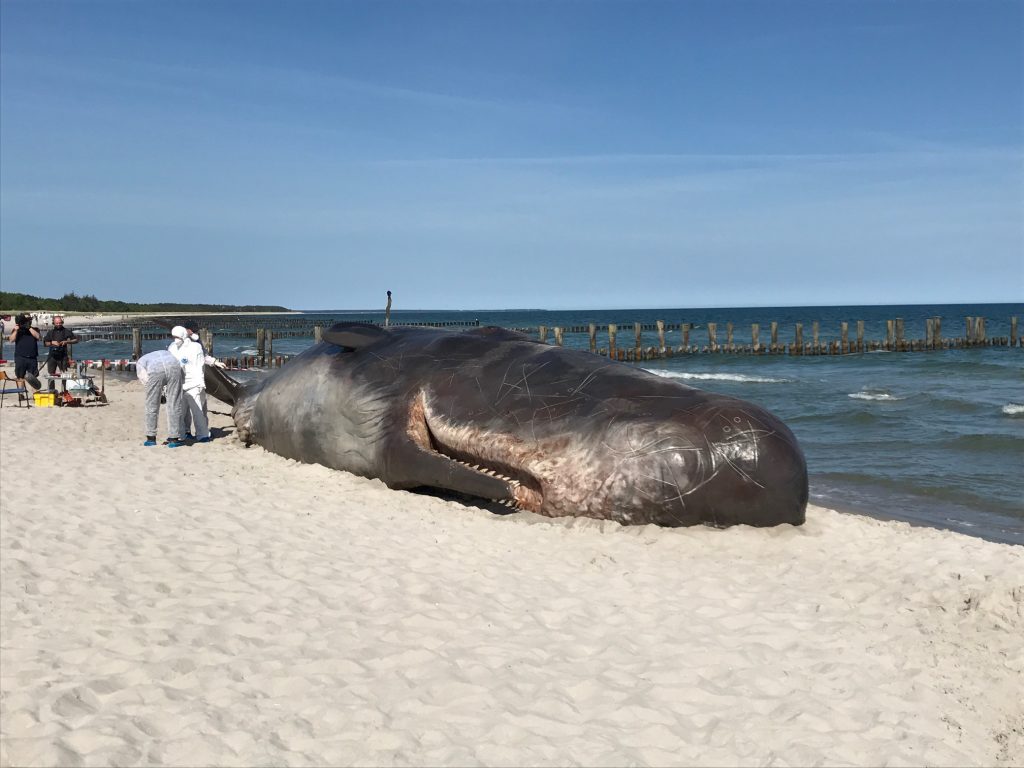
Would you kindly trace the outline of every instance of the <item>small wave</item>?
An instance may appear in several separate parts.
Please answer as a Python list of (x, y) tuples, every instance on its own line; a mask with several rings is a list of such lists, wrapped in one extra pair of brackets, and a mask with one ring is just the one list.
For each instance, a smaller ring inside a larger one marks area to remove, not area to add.
[(715, 380), (751, 383), (787, 383), (793, 381), (792, 379), (785, 379), (726, 373), (695, 373), (645, 369), (643, 369), (658, 376), (688, 380)]
[(237, 354), (241, 356), (258, 356), (258, 350), (254, 349), (245, 349), (238, 352)]
[(894, 419), (898, 419), (899, 423), (903, 423), (903, 418), (900, 414), (892, 415), (884, 413), (879, 409), (861, 408), (852, 408), (848, 410), (830, 413), (812, 412), (804, 414), (791, 414), (784, 420), (788, 424), (810, 424), (817, 428), (829, 426), (846, 428), (851, 427), (869, 427), (882, 424), (892, 425)]
[(848, 398), (871, 401), (883, 401), (892, 402), (904, 400), (906, 398), (893, 395), (885, 391), (862, 391), (848, 394)]
[(988, 408), (981, 403), (953, 397), (949, 397), (927, 393), (922, 393), (923, 402), (922, 407), (928, 409), (934, 409), (939, 412), (974, 413), (979, 413)]
[(1001, 410), (1003, 414), (1011, 416), (1024, 416), (1024, 404), (1010, 403), (1003, 406)]
[(972, 434), (970, 435), (963, 435), (943, 441), (942, 445), (954, 450), (972, 453), (992, 453), (1004, 455), (1020, 455), (1024, 446), (1024, 439), (1011, 435), (989, 434)]

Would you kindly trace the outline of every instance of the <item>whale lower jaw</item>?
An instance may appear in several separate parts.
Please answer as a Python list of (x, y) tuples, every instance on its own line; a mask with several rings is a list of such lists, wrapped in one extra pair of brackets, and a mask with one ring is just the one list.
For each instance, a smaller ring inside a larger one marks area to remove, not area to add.
[(514, 509), (544, 514), (544, 498), (542, 480), (526, 469), (527, 463), (521, 458), (524, 448), (519, 440), (510, 435), (485, 432), (470, 425), (454, 425), (431, 410), (425, 393), (421, 392), (414, 400), (410, 408), (406, 432), (412, 441), (421, 449), (440, 456), (481, 475), (502, 480), (507, 484), (509, 498), (488, 500)]

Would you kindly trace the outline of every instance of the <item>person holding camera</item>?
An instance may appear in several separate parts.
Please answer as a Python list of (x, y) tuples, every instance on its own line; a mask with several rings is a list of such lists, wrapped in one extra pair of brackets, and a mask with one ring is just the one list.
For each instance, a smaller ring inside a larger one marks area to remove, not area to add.
[(50, 348), (46, 363), (48, 373), (52, 377), (59, 368), (62, 374), (69, 366), (69, 346), (80, 340), (73, 332), (64, 326), (63, 316), (55, 315), (52, 320), (53, 328), (47, 333), (43, 339), (44, 346)]
[(15, 318), (15, 327), (8, 336), (8, 340), (15, 343), (15, 375), (19, 389), (23, 387), (26, 381), (37, 390), (41, 389), (41, 384), (38, 379), (38, 342), (40, 338), (39, 332), (31, 325), (31, 317), (23, 313)]

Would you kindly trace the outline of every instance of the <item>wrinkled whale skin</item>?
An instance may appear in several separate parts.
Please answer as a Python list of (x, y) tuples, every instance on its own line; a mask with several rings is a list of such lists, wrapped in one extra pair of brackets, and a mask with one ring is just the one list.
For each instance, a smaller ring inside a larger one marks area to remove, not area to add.
[(500, 328), (481, 328), (465, 331), (338, 324), (324, 334), (324, 339), (257, 384), (243, 388), (216, 370), (208, 391), (232, 403), (238, 437), (283, 456), (380, 479), (391, 488), (433, 487), (494, 500), (549, 516), (586, 516), (629, 524), (766, 526), (804, 523), (808, 491), (806, 463), (794, 435), (777, 417), (749, 402), (700, 390), (590, 353), (548, 345)]

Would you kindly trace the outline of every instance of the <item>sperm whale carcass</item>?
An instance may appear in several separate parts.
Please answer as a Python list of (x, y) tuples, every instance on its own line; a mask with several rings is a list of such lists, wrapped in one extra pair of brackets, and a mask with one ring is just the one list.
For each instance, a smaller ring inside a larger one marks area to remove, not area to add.
[(587, 352), (551, 346), (501, 328), (478, 328), (466, 331), (337, 324), (323, 334), (323, 340), (261, 380), (244, 386), (216, 368), (207, 367), (207, 393), (232, 405), (238, 438), (283, 456), (381, 480), (392, 489), (434, 488), (452, 491), (549, 516), (585, 516), (628, 524), (754, 526), (804, 523), (808, 492), (806, 462), (794, 435), (777, 417), (749, 402), (697, 389)]

